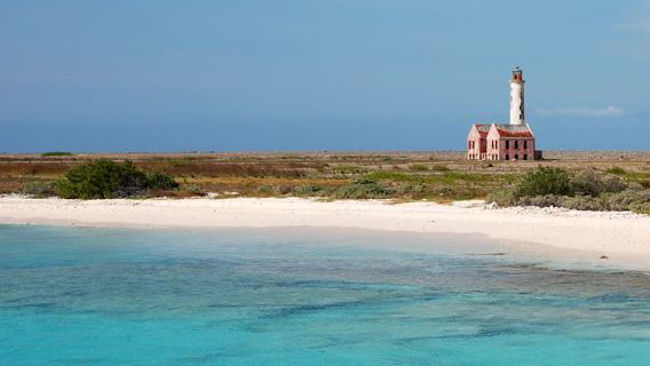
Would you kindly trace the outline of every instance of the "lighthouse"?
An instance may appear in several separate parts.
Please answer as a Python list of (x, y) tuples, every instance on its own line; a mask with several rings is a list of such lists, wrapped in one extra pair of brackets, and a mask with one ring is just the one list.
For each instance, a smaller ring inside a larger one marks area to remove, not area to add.
[(510, 125), (525, 125), (524, 92), (524, 88), (523, 71), (517, 66), (512, 72), (512, 78), (510, 82)]
[(533, 160), (543, 160), (542, 151), (536, 149), (536, 140), (532, 130), (525, 119), (524, 104), (524, 88), (523, 71), (518, 67), (514, 68), (510, 82), (510, 123), (474, 123), (471, 127), (467, 139), (467, 159), (472, 160), (524, 161)]

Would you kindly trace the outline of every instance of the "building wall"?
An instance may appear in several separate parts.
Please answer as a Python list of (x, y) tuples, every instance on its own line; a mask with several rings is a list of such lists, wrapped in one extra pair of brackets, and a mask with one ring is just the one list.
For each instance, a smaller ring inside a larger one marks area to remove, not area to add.
[(485, 138), (482, 138), (481, 135), (474, 125), (472, 127), (468, 135), (466, 146), (467, 150), (467, 159), (472, 160), (481, 160), (486, 158), (486, 146), (487, 144)]
[(487, 154), (487, 160), (535, 160), (535, 138), (512, 138), (502, 137), (497, 139), (488, 139), (487, 146), (488, 149)]
[(487, 136), (482, 138), (480, 133), (474, 124), (469, 132), (466, 145), (467, 153), (467, 159), (472, 160), (535, 160), (541, 156), (536, 157), (535, 152), (535, 137), (502, 137), (494, 125), (491, 126)]

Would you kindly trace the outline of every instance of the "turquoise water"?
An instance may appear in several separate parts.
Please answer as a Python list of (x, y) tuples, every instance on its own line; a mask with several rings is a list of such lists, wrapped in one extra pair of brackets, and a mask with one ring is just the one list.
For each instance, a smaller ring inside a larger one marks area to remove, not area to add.
[(650, 361), (650, 276), (637, 272), (572, 269), (559, 270), (493, 250), (472, 238), (411, 236), (348, 231), (276, 230), (163, 231), (43, 227), (0, 225), (0, 365), (391, 365), (647, 365)]

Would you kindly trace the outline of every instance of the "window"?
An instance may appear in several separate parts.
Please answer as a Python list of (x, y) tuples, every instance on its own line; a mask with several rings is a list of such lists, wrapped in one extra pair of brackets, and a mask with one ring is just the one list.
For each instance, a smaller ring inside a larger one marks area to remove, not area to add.
[(518, 160), (518, 154), (515, 154), (514, 159), (514, 160)]
[(519, 145), (517, 140), (515, 140), (514, 143), (514, 148), (517, 149), (519, 148)]
[[(509, 160), (509, 154), (506, 154), (505, 159), (505, 160)], [(506, 144), (507, 146), (507, 143)]]
[(510, 144), (508, 143), (510, 142), (509, 140), (505, 140), (505, 148), (508, 149), (509, 149), (510, 145), (509, 147)]
[(524, 160), (529, 160), (527, 158), (527, 154), (524, 154), (523, 159)]
[(527, 149), (527, 140), (524, 140), (523, 143), (523, 148), (526, 149)]

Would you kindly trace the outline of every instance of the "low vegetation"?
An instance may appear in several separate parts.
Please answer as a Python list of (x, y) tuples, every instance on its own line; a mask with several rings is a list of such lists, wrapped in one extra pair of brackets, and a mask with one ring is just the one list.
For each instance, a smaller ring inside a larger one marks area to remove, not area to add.
[(374, 180), (366, 178), (360, 178), (340, 188), (332, 194), (332, 198), (343, 199), (381, 199), (390, 197), (393, 192), (393, 189)]
[(549, 160), (541, 162), (486, 162), (466, 161), (462, 153), (451, 152), (337, 153), (228, 153), (67, 155), (54, 153), (46, 155), (0, 155), (0, 193), (22, 193), (35, 197), (59, 196), (74, 198), (153, 197), (165, 196), (178, 198), (209, 195), (217, 198), (240, 197), (311, 197), (323, 199), (392, 199), (398, 202), (425, 200), (445, 203), (457, 200), (488, 198), (501, 206), (520, 205), (556, 206), (584, 209), (600, 209), (647, 211), (647, 192), (650, 188), (650, 153), (615, 153), (597, 152), (584, 154), (548, 152)]
[(60, 151), (53, 151), (51, 152), (45, 152), (40, 154), (41, 157), (47, 157), (66, 156), (71, 156), (74, 154), (70, 152)]
[[(515, 206), (560, 207), (582, 210), (623, 211), (627, 210), (646, 214), (650, 213), (650, 190), (638, 183), (625, 181), (618, 175), (612, 175), (611, 169), (604, 173), (598, 173), (592, 170), (585, 170), (572, 174), (564, 169), (556, 168), (540, 167), (536, 171), (528, 173), (516, 184), (510, 187), (492, 192), (487, 199), (502, 207)], [(625, 174), (616, 169), (616, 173)]]
[(129, 161), (118, 163), (109, 160), (104, 159), (89, 162), (71, 169), (60, 179), (54, 183), (54, 193), (58, 196), (64, 198), (95, 199), (121, 198), (144, 195), (151, 191), (160, 190), (173, 190), (178, 188), (179, 184), (166, 174), (156, 172), (148, 174), (137, 168)]
[(57, 193), (55, 192), (56, 186), (56, 182), (49, 181), (47, 182), (29, 182), (24, 184), (23, 189), (23, 194), (28, 195), (34, 198), (43, 198), (53, 196)]

